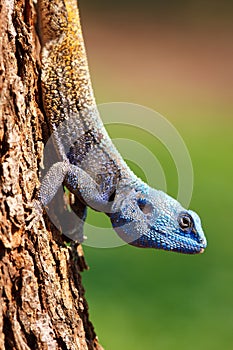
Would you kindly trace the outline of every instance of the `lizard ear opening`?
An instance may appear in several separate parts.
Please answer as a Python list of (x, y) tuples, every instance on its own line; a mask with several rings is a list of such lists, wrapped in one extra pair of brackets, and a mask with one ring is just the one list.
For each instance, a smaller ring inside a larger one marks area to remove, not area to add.
[(140, 199), (137, 201), (139, 209), (144, 213), (142, 214), (148, 215), (146, 214), (151, 214), (153, 210), (153, 208), (152, 204), (148, 202), (144, 199), (142, 199), (144, 200)]

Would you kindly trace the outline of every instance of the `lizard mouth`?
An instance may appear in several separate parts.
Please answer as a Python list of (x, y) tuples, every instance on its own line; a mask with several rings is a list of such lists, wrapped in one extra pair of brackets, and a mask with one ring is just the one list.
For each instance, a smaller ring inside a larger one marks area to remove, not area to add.
[[(175, 251), (191, 254), (200, 254), (204, 253), (207, 244), (206, 241), (203, 239), (201, 239), (201, 242), (194, 242), (192, 238), (185, 239), (185, 236), (183, 236), (183, 243), (181, 239), (179, 242), (181, 246), (181, 249), (177, 248), (179, 249), (173, 248), (175, 247), (168, 249), (164, 249), (167, 250)], [(163, 231), (159, 230), (156, 230), (156, 232), (160, 234), (162, 239), (163, 236), (167, 237), (166, 236), (166, 235)], [(172, 244), (170, 241), (167, 245), (172, 246)], [(172, 242), (174, 239), (173, 237), (173, 239)]]

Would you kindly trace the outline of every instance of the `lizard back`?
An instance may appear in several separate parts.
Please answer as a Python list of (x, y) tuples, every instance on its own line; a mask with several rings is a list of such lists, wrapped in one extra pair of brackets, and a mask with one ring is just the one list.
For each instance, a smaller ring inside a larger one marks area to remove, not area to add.
[[(92, 87), (85, 47), (82, 33), (79, 14), (76, 0), (64, 0), (66, 12), (62, 0), (47, 2), (46, 4), (39, 2), (39, 6), (44, 6), (39, 12), (44, 14), (40, 23), (41, 30), (42, 54), (42, 74), (41, 78), (44, 108), (50, 125), (51, 131), (57, 130), (57, 137), (56, 142), (59, 142), (59, 148), (62, 146), (71, 164), (77, 165), (86, 171), (96, 182), (104, 188), (109, 186), (114, 188), (117, 184), (120, 178), (132, 182), (132, 178), (136, 178), (124, 161), (114, 146), (105, 129), (99, 114), (96, 104)], [(48, 16), (46, 16), (46, 12), (51, 13), (51, 6), (56, 14), (52, 19)]]

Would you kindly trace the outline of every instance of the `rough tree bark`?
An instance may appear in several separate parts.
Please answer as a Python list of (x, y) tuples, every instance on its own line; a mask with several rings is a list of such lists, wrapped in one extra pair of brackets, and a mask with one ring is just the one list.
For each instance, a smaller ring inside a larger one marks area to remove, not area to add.
[(47, 127), (44, 118), (41, 99), (39, 79), (40, 67), (39, 46), (35, 28), (35, 12), (32, 0), (0, 0), (0, 7), (0, 155), (1, 159), (0, 170), (0, 326), (0, 349), (82, 349), (102, 349), (99, 344), (92, 325), (89, 320), (87, 303), (85, 299), (80, 273), (86, 266), (81, 247), (74, 243), (67, 247), (64, 238), (52, 224), (46, 218), (29, 231), (25, 229), (26, 225), (25, 220), (30, 212), (25, 204), (30, 202), (39, 186), (38, 175), (38, 169), (41, 162)]

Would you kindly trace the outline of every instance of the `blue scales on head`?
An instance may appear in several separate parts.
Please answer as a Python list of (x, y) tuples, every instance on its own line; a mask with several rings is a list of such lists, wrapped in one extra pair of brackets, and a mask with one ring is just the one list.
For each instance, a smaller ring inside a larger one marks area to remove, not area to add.
[(199, 217), (194, 211), (186, 210), (177, 201), (168, 195), (161, 191), (150, 188), (148, 185), (145, 184), (137, 189), (132, 188), (128, 195), (121, 198), (120, 194), (115, 200), (115, 204), (113, 207), (113, 212), (110, 216), (112, 224), (118, 235), (128, 243), (135, 246), (147, 248), (154, 248), (191, 254), (199, 253), (203, 252), (207, 244), (205, 236), (201, 226), (201, 222)]

